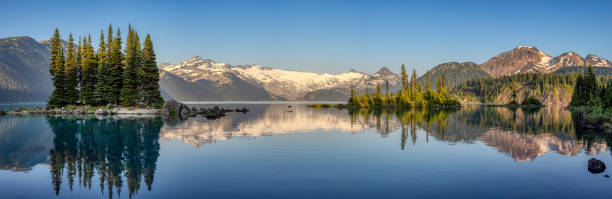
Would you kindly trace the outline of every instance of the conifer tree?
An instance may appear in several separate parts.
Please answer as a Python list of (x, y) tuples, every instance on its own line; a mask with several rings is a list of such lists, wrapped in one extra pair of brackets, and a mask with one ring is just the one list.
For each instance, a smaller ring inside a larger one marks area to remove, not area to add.
[(417, 86), (418, 86), (416, 70), (414, 69), (413, 68), (410, 84), (411, 88), (410, 92), (411, 90), (411, 97), (415, 98), (414, 97), (418, 89)]
[(51, 40), (51, 50), (50, 69), (49, 71), (52, 77), (54, 87), (55, 87), (49, 99), (48, 104), (49, 107), (61, 107), (66, 104), (65, 99), (65, 92), (64, 83), (65, 81), (64, 58), (61, 38), (59, 34), (59, 30), (56, 28), (53, 36)]
[(108, 94), (109, 98), (109, 103), (118, 104), (120, 101), (120, 95), (123, 84), (123, 55), (121, 51), (122, 47), (121, 36), (119, 27), (115, 36), (112, 40), (112, 45), (110, 50), (109, 59), (109, 70), (110, 70), (108, 78), (110, 82), (108, 82), (110, 89)]
[(159, 72), (156, 61), (156, 57), (151, 39), (148, 33), (144, 42), (143, 54), (142, 79), (140, 82), (143, 84), (142, 88), (143, 92), (144, 103), (159, 108), (163, 105), (164, 101), (159, 90)]
[(102, 29), (100, 36), (100, 41), (98, 50), (97, 55), (97, 59), (98, 63), (97, 64), (96, 80), (95, 89), (93, 95), (93, 103), (97, 105), (103, 105), (108, 103), (106, 94), (109, 90), (107, 82), (108, 82), (107, 77), (108, 70), (107, 69), (108, 65), (107, 52), (107, 47), (104, 40), (104, 33)]
[(65, 72), (66, 80), (64, 86), (66, 90), (66, 96), (65, 96), (67, 104), (76, 104), (79, 98), (78, 83), (78, 75), (76, 63), (76, 56), (73, 38), (70, 33), (67, 49), (66, 48), (67, 53), (65, 65)]
[(122, 88), (120, 94), (120, 100), (122, 105), (135, 105), (138, 97), (137, 94), (137, 57), (137, 51), (134, 38), (135, 34), (130, 25), (128, 29), (128, 33), (126, 42), (125, 55), (125, 67), (123, 73), (123, 79)]
[(429, 72), (427, 69), (426, 76), (426, 91), (430, 91), (431, 89), (431, 85), (429, 76)]
[(351, 83), (350, 92), (349, 104), (353, 104), (354, 103), (357, 96), (356, 97), (356, 93), (354, 89), (354, 87)]
[(404, 64), (402, 64), (401, 69), (401, 83), (402, 85), (401, 90), (406, 89), (408, 85), (407, 74)]
[(81, 63), (82, 72), (81, 95), (81, 101), (86, 104), (95, 104), (94, 94), (96, 87), (97, 82), (96, 73), (98, 69), (98, 64), (95, 55), (93, 51), (93, 47), (91, 45), (91, 37), (89, 34), (87, 38), (84, 42), (83, 49), (82, 55), (83, 53), (82, 65)]

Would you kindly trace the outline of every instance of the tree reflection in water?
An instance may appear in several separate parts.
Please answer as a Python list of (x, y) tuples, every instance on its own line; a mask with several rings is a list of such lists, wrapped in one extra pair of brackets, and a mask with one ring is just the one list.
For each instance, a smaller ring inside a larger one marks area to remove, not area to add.
[(543, 154), (553, 151), (563, 155), (574, 156), (581, 152), (591, 155), (597, 154), (612, 146), (612, 137), (592, 132), (584, 132), (577, 128), (573, 122), (575, 115), (559, 107), (531, 108), (514, 108), (475, 106), (468, 106), (460, 109), (426, 110), (399, 110), (395, 111), (370, 109), (349, 111), (352, 123), (361, 122), (375, 122), (375, 126), (378, 133), (385, 137), (391, 132), (401, 128), (401, 137), (400, 148), (404, 151), (408, 138), (414, 146), (417, 141), (417, 129), (425, 132), (425, 143), (431, 138), (451, 143), (459, 142), (468, 143), (479, 141), (508, 155), (517, 161), (531, 161)]
[(75, 177), (79, 185), (84, 188), (91, 189), (94, 173), (98, 175), (100, 188), (103, 195), (106, 186), (108, 197), (112, 199), (114, 189), (120, 197), (123, 181), (122, 174), (127, 181), (127, 186), (130, 198), (136, 194), (140, 188), (140, 183), (143, 177), (149, 191), (153, 182), (160, 146), (158, 141), (160, 130), (164, 123), (160, 118), (150, 119), (124, 119), (118, 120), (110, 119), (49, 117), (48, 122), (54, 134), (53, 147), (50, 151), (50, 170), (56, 195), (60, 195), (60, 190), (63, 180), (67, 180), (68, 186), (71, 192), (75, 183)]

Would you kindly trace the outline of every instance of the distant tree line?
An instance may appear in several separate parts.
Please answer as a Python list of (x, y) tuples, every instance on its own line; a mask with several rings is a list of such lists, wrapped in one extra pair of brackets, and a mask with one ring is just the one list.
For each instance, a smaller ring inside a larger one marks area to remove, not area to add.
[(62, 107), (68, 105), (105, 105), (109, 104), (129, 106), (140, 105), (159, 107), (163, 105), (164, 101), (160, 94), (158, 82), (159, 76), (153, 44), (148, 33), (142, 48), (138, 33), (130, 25), (127, 36), (126, 47), (122, 48), (122, 40), (119, 27), (113, 36), (113, 28), (109, 24), (106, 41), (103, 29), (100, 34), (99, 47), (95, 53), (90, 34), (84, 38), (79, 38), (76, 47), (71, 33), (69, 36), (68, 43), (64, 51), (58, 28), (51, 39), (51, 48), (50, 73), (55, 87), (48, 101), (48, 107)]
[(459, 104), (459, 102), (452, 98), (450, 94), (447, 93), (446, 80), (444, 74), (440, 75), (437, 81), (437, 86), (436, 91), (432, 90), (429, 79), (429, 72), (426, 73), (426, 87), (424, 90), (417, 80), (417, 75), (414, 68), (409, 82), (408, 77), (404, 64), (401, 68), (401, 88), (398, 93), (389, 93), (389, 84), (388, 80), (385, 80), (385, 94), (382, 93), (381, 85), (377, 84), (376, 89), (376, 93), (370, 94), (367, 88), (364, 95), (358, 96), (352, 85), (351, 90), (351, 96), (348, 102), (350, 106), (363, 108), (370, 107), (382, 107), (405, 108), (422, 108), (430, 106), (455, 106)]
[[(548, 93), (553, 93), (553, 96), (558, 96), (556, 89), (559, 88), (570, 91), (575, 82), (575, 78), (573, 75), (553, 74), (529, 73), (523, 73), (525, 74), (520, 74), (505, 76), (497, 78), (484, 78), (469, 80), (459, 85), (453, 90), (453, 94), (462, 97), (477, 96), (481, 98), (483, 102), (496, 102), (495, 99), (501, 95), (509, 95), (508, 97), (513, 101), (518, 101), (517, 97), (519, 92), (527, 93), (531, 97), (541, 97)], [(510, 93), (502, 93), (508, 90), (510, 90)]]

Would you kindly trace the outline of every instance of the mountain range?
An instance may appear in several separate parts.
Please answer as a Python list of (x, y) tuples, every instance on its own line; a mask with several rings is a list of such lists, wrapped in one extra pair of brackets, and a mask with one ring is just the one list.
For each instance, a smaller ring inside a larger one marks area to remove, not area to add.
[(227, 100), (343, 100), (349, 97), (351, 84), (358, 91), (373, 90), (378, 83), (384, 86), (385, 80), (389, 80), (390, 90), (398, 90), (400, 86), (399, 76), (385, 67), (373, 74), (367, 74), (353, 70), (338, 74), (303, 72), (275, 69), (257, 65), (245, 65), (233, 66), (227, 63), (217, 62), (196, 56), (175, 65), (165, 64), (160, 65), (161, 74), (160, 87), (168, 93), (171, 97), (181, 101)]
[(12, 37), (0, 39), (0, 103), (15, 102), (43, 102), (47, 100), (53, 88), (51, 81), (51, 77), (49, 73), (49, 64), (50, 54), (48, 43), (39, 42), (29, 37)]
[[(353, 70), (338, 74), (303, 72), (277, 69), (258, 65), (233, 65), (196, 56), (176, 64), (160, 63), (160, 86), (165, 97), (185, 101), (204, 101), (223, 100), (227, 101), (266, 100), (292, 100), (343, 101), (349, 98), (351, 85), (359, 93), (374, 92), (377, 84), (381, 84), (384, 93), (385, 80), (389, 81), (390, 91), (398, 91), (401, 83), (399, 75), (384, 67), (375, 73), (369, 74)], [(429, 70), (432, 88), (436, 88), (436, 80), (444, 73), (450, 90), (463, 82), (473, 79), (494, 77), (494, 78), (521, 73), (564, 73), (574, 71), (572, 66), (596, 66), (601, 68), (602, 74), (608, 74), (608, 69), (612, 69), (612, 62), (598, 56), (590, 54), (585, 57), (571, 51), (555, 57), (529, 46), (519, 46), (509, 51), (501, 53), (481, 64), (470, 62), (451, 62), (438, 65)], [(11, 37), (0, 39), (0, 103), (21, 102), (45, 102), (53, 89), (49, 72), (49, 41), (37, 41), (29, 37)], [(425, 86), (425, 77), (418, 77), (420, 85)]]

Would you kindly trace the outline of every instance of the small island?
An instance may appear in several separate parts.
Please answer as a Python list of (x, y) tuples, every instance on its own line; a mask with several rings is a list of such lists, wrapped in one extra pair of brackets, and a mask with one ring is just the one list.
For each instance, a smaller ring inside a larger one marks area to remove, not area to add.
[(413, 69), (410, 81), (408, 81), (408, 76), (404, 65), (401, 66), (401, 87), (398, 92), (390, 93), (388, 80), (385, 80), (385, 94), (382, 93), (380, 83), (377, 83), (375, 93), (370, 94), (368, 89), (366, 88), (363, 94), (358, 96), (353, 86), (351, 86), (351, 96), (346, 104), (318, 104), (308, 105), (308, 107), (319, 108), (362, 109), (422, 109), (428, 108), (431, 109), (437, 109), (456, 108), (462, 105), (447, 92), (445, 75), (443, 74), (438, 78), (435, 91), (431, 87), (429, 77), (429, 71), (425, 73), (426, 83), (425, 89), (418, 83), (416, 71)]
[(161, 109), (165, 102), (160, 94), (159, 85), (159, 76), (153, 44), (151, 37), (147, 34), (141, 47), (141, 42), (138, 32), (129, 26), (124, 49), (120, 31), (118, 27), (114, 35), (113, 27), (109, 24), (106, 40), (103, 29), (100, 34), (99, 47), (95, 52), (90, 34), (85, 37), (79, 37), (78, 44), (75, 44), (72, 34), (70, 34), (66, 46), (64, 46), (58, 29), (55, 29), (51, 42), (50, 72), (54, 89), (45, 108), (21, 108), (2, 113), (19, 114), (44, 114), (59, 115), (63, 114), (78, 115), (88, 114), (105, 115), (161, 114)]

